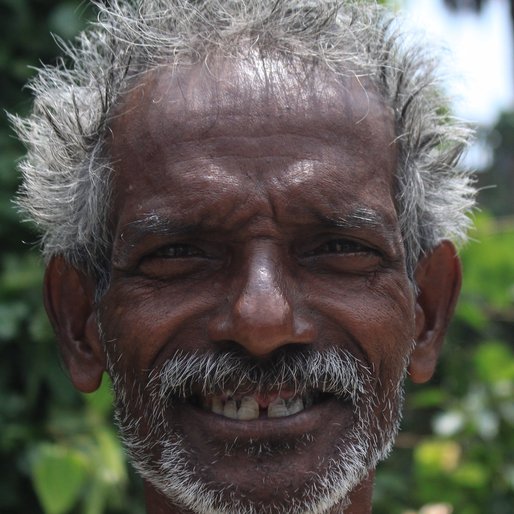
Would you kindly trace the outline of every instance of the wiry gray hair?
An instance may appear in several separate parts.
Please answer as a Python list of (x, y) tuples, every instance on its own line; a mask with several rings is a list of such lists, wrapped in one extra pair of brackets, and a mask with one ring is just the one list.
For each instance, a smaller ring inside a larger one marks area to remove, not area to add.
[(132, 78), (158, 66), (202, 62), (212, 54), (238, 56), (250, 50), (290, 61), (312, 63), (336, 73), (363, 77), (379, 92), (395, 114), (399, 161), (396, 176), (396, 201), (407, 257), (407, 266), (411, 275), (418, 258), (446, 237), (460, 243), (465, 239), (475, 192), (470, 175), (457, 167), (457, 162), (470, 136), (470, 130), (448, 115), (447, 100), (440, 91), (435, 70), (437, 58), (402, 34), (393, 16), (375, 3), (347, 0), (113, 0), (105, 3), (93, 0), (99, 11), (98, 21), (80, 35), (76, 45), (62, 44), (67, 58), (54, 67), (42, 67), (30, 86), (35, 96), (33, 112), (25, 119), (12, 117), (17, 132), (28, 148), (27, 156), (20, 164), (24, 179), (18, 199), (19, 204), (41, 230), (43, 252), (46, 258), (60, 254), (77, 267), (100, 278), (107, 276), (111, 241), (107, 226), (111, 173), (109, 157), (104, 145), (110, 114)]

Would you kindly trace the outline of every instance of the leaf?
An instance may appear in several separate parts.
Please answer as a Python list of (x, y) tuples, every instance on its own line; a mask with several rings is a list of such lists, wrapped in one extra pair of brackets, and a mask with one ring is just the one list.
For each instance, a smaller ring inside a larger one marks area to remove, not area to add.
[(104, 373), (100, 387), (95, 392), (91, 393), (83, 394), (83, 397), (91, 410), (101, 416), (106, 417), (110, 416), (113, 409), (113, 397), (111, 381), (108, 375)]
[(91, 487), (88, 491), (84, 499), (84, 503), (83, 514), (102, 514), (104, 511), (106, 500), (106, 493), (105, 488), (101, 482), (94, 481)]
[(121, 443), (113, 431), (106, 429), (102, 429), (97, 432), (96, 437), (99, 447), (99, 456), (100, 460), (98, 464), (102, 481), (105, 484), (111, 484), (117, 486), (123, 484), (127, 479), (124, 455)]
[(14, 302), (10, 304), (0, 304), (0, 341), (5, 340), (9, 340), (15, 336), (16, 336), (19, 330), (20, 321), (28, 314), (28, 308), (23, 302)]
[(432, 388), (427, 388), (416, 391), (410, 391), (411, 395), (408, 401), (411, 406), (420, 409), (430, 407), (439, 406), (443, 404), (447, 399), (447, 393), (440, 388), (430, 387)]
[(474, 235), (476, 241), (470, 244), (461, 251), (464, 273), (464, 279), (462, 291), (462, 298), (478, 302), (486, 311), (495, 310), (507, 310), (511, 308), (514, 300), (514, 261), (512, 257), (512, 248), (514, 248), (514, 227), (511, 221), (500, 223), (496, 222), (491, 218), (484, 214), (477, 218), (477, 231)]
[(487, 383), (491, 383), (501, 381), (510, 381), (514, 380), (514, 354), (507, 344), (501, 341), (486, 341), (477, 348), (474, 358), (474, 362), (480, 378)]
[(463, 486), (473, 488), (485, 487), (488, 482), (488, 470), (478, 463), (465, 463), (457, 469), (453, 476), (454, 481)]
[(467, 294), (463, 294), (456, 311), (456, 318), (458, 319), (479, 331), (483, 330), (487, 325), (488, 319), (482, 308), (477, 305), (473, 298), (469, 298)]
[(58, 444), (42, 443), (36, 450), (32, 464), (32, 474), (33, 484), (39, 500), (46, 514), (65, 514), (75, 505), (86, 480), (86, 473), (87, 463), (85, 457), (78, 451)]
[(452, 441), (428, 440), (417, 446), (414, 454), (415, 464), (417, 469), (424, 474), (433, 475), (438, 475), (454, 471), (458, 466), (461, 456), (461, 447), (456, 443)]

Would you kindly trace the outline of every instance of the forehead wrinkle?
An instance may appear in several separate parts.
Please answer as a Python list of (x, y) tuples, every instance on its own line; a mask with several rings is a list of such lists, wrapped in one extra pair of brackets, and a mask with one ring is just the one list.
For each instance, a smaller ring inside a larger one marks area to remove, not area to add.
[(280, 175), (273, 178), (273, 181), (278, 182), (285, 182), (289, 186), (298, 186), (310, 182), (319, 175), (319, 169), (315, 165), (319, 165), (324, 162), (320, 159), (316, 159), (310, 158), (308, 159), (297, 159), (289, 165), (285, 166)]
[[(278, 117), (293, 113), (304, 121), (319, 120), (319, 113), (323, 112), (326, 122), (337, 123), (333, 113), (335, 107), (341, 116), (352, 119), (357, 127), (369, 114), (371, 97), (376, 105), (389, 120), (393, 130), (394, 118), (383, 98), (354, 78), (348, 82), (333, 74), (317, 69), (315, 73), (299, 76), (288, 69), (282, 69), (279, 62), (270, 66), (273, 73), (269, 73), (267, 63), (229, 62), (217, 62), (217, 72), (213, 73), (199, 65), (155, 70), (145, 75), (142, 88), (143, 93), (127, 94), (119, 108), (126, 108), (135, 103), (141, 105), (141, 94), (147, 98), (145, 115), (150, 115), (159, 128), (166, 118), (172, 119), (178, 133), (188, 133), (192, 130), (191, 121), (195, 119), (196, 133), (209, 132), (216, 127), (218, 116), (228, 117), (233, 109), (240, 110), (240, 106), (244, 105), (246, 114), (261, 110), (263, 106)], [(363, 89), (365, 93), (364, 105), (352, 98), (355, 93), (359, 99)]]

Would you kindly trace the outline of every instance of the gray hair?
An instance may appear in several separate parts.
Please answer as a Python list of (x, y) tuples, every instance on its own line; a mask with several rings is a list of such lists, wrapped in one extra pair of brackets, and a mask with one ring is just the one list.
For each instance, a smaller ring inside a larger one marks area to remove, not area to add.
[(465, 240), (475, 192), (471, 175), (456, 165), (472, 132), (448, 114), (448, 100), (440, 91), (436, 69), (437, 59), (420, 44), (408, 39), (400, 30), (394, 16), (374, 3), (345, 0), (114, 0), (105, 3), (93, 0), (99, 11), (98, 21), (80, 35), (74, 46), (60, 41), (66, 57), (55, 66), (44, 66), (30, 85), (35, 97), (33, 112), (26, 118), (10, 117), (20, 138), (26, 145), (29, 153), (19, 166), (24, 178), (17, 203), (41, 231), (43, 253), (46, 259), (61, 254), (67, 261), (103, 282), (108, 275), (111, 238), (107, 227), (111, 171), (108, 153), (104, 144), (113, 108), (134, 77), (160, 66), (203, 62), (212, 54), (237, 56), (250, 49), (285, 60), (315, 64), (336, 73), (364, 77), (383, 97), (395, 114), (399, 161), (396, 176), (396, 204), (406, 252), (407, 268), (411, 276), (419, 258), (446, 237), (458, 243)]

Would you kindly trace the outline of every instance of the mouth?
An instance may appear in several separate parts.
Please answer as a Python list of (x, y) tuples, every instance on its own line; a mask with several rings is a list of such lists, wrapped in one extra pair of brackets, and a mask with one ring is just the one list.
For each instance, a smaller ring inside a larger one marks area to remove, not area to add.
[(284, 390), (269, 392), (249, 392), (248, 389), (242, 393), (225, 389), (217, 393), (204, 394), (198, 393), (175, 403), (170, 413), (170, 420), (180, 427), (188, 427), (184, 433), (193, 448), (209, 447), (209, 453), (225, 455), (228, 443), (232, 452), (237, 450), (244, 458), (256, 443), (279, 443), (294, 449), (303, 448), (307, 440), (309, 445), (316, 441), (340, 437), (341, 433), (347, 432), (355, 424), (355, 403), (348, 397), (341, 397), (333, 394), (315, 390), (297, 392)]
[(271, 418), (284, 418), (293, 416), (329, 400), (334, 396), (318, 391), (308, 391), (300, 393), (284, 390), (274, 392), (247, 394), (236, 393), (230, 390), (226, 390), (219, 394), (205, 396), (198, 394), (190, 398), (190, 403), (194, 406), (216, 415), (233, 420), (248, 421)]

